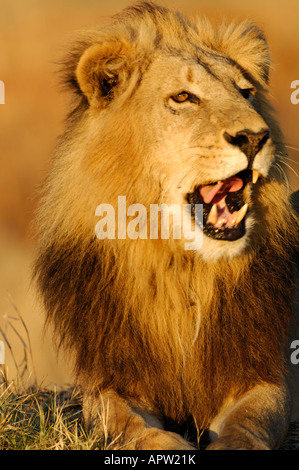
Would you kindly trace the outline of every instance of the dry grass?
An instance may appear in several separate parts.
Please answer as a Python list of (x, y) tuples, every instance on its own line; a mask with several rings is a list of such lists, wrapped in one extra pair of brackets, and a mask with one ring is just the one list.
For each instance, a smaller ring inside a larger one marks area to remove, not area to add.
[[(97, 430), (87, 431), (84, 427), (80, 392), (79, 388), (59, 389), (47, 388), (37, 382), (29, 332), (21, 313), (11, 297), (8, 298), (16, 315), (5, 315), (4, 329), (0, 327), (0, 336), (5, 344), (5, 348), (12, 357), (17, 373), (13, 381), (8, 380), (7, 366), (0, 364), (0, 450), (107, 450), (111, 448), (119, 449), (117, 439), (111, 440), (107, 433), (106, 417), (100, 415), (101, 431)], [(17, 358), (11, 345), (13, 341), (12, 334), (17, 337), (23, 348), (23, 353), (21, 360)]]
[(81, 423), (81, 409), (77, 402), (77, 395), (68, 390), (59, 392), (40, 389), (25, 389), (4, 383), (0, 388), (0, 450), (36, 450), (55, 449), (59, 450), (101, 449), (105, 444), (101, 436), (87, 435)]
[[(57, 391), (34, 388), (27, 388), (17, 387), (12, 383), (8, 385), (4, 382), (0, 387), (0, 450), (122, 450), (121, 446), (117, 439), (111, 441), (106, 432), (92, 431), (87, 431), (84, 427), (82, 416), (81, 398), (79, 391), (73, 389)], [(286, 450), (299, 450), (299, 422), (293, 422), (291, 426), (287, 437), (281, 449)]]
[(8, 385), (5, 380), (0, 387), (0, 450), (107, 450), (111, 448), (118, 449), (117, 442), (109, 440), (106, 432), (95, 431), (87, 431), (83, 424), (81, 403), (79, 391), (74, 389), (57, 391), (34, 388), (17, 387), (12, 383)]

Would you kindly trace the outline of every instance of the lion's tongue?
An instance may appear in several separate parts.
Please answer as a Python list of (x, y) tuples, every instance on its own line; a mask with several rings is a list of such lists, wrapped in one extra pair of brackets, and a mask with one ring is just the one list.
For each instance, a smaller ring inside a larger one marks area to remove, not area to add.
[(240, 190), (243, 186), (243, 182), (241, 178), (234, 176), (236, 177), (231, 177), (216, 184), (206, 185), (201, 186), (199, 190), (201, 196), (206, 204), (212, 205), (206, 222), (211, 224), (216, 228), (224, 227), (225, 228), (232, 228), (244, 218), (247, 210), (247, 203), (238, 211), (231, 213), (226, 203), (226, 197), (228, 192), (235, 192)]
[(225, 197), (228, 192), (235, 192), (239, 190), (243, 187), (243, 182), (241, 178), (234, 176), (215, 184), (201, 186), (199, 190), (201, 196), (206, 204), (216, 204), (220, 202)]

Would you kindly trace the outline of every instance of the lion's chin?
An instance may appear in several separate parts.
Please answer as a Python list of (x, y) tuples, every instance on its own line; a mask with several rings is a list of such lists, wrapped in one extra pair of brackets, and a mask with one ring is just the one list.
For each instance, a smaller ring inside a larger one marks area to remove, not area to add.
[(197, 247), (197, 253), (204, 261), (209, 262), (213, 262), (217, 261), (221, 259), (232, 260), (232, 259), (243, 255), (247, 253), (250, 249), (251, 244), (250, 239), (252, 238), (253, 228), (255, 224), (253, 214), (249, 214), (244, 221), (244, 235), (233, 241), (231, 240), (218, 239), (212, 238), (203, 233), (203, 237), (202, 244)]

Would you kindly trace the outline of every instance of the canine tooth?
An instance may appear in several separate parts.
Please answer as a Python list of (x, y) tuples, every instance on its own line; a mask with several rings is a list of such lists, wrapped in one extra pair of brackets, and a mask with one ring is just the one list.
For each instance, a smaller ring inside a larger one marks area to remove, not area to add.
[(235, 225), (241, 222), (242, 220), (245, 216), (248, 208), (248, 204), (244, 204), (240, 210), (236, 213), (234, 219), (234, 223)]
[(257, 181), (260, 175), (258, 171), (256, 170), (252, 170), (252, 182), (254, 185)]
[(210, 223), (214, 225), (217, 223), (218, 218), (217, 207), (214, 203), (210, 211), (207, 221), (207, 223)]

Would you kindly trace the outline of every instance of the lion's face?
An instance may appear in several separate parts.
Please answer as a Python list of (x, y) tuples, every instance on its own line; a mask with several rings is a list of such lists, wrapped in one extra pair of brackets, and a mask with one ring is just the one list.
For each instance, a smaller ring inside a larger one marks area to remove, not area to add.
[(131, 179), (136, 182), (135, 200), (132, 202), (145, 203), (143, 198), (150, 183), (156, 191), (149, 189), (152, 200), (147, 199), (146, 203), (191, 204), (193, 211), (196, 204), (203, 205), (203, 226), (194, 218), (197, 230), (203, 230), (203, 245), (196, 247), (204, 258), (213, 259), (236, 256), (246, 249), (255, 221), (256, 190), (267, 177), (274, 158), (274, 147), (272, 141), (272, 130), (262, 111), (269, 61), (267, 46), (261, 31), (251, 25), (243, 25), (225, 33), (222, 44), (218, 36), (218, 50), (209, 46), (209, 41), (213, 43), (217, 40), (209, 38), (209, 33), (199, 48), (193, 44), (195, 31), (175, 46), (175, 37), (158, 48), (156, 43), (150, 54), (144, 52), (144, 43), (138, 51), (138, 40), (145, 42), (145, 31), (135, 34), (134, 44), (123, 37), (124, 31), (118, 37), (93, 45), (82, 54), (76, 72), (76, 77), (81, 90), (89, 100), (90, 129), (95, 133), (95, 121), (99, 122), (101, 139), (107, 132), (110, 148), (112, 133), (114, 152), (124, 155), (117, 163), (124, 173), (123, 181)]
[(273, 145), (269, 128), (258, 111), (259, 102), (256, 96), (258, 92), (252, 82), (245, 78), (241, 71), (225, 57), (213, 57), (201, 64), (191, 57), (182, 59), (164, 56), (157, 59), (151, 66), (133, 100), (141, 102), (146, 118), (140, 116), (140, 122), (144, 126), (143, 133), (151, 149), (150, 154), (144, 155), (144, 165), (151, 171), (154, 167), (159, 175), (163, 195), (160, 202), (187, 204), (202, 204), (204, 240), (201, 252), (210, 257), (212, 252), (214, 258), (221, 255), (230, 256), (237, 254), (244, 248), (254, 220), (254, 207), (252, 203), (251, 194), (259, 178), (266, 178), (273, 160)]

